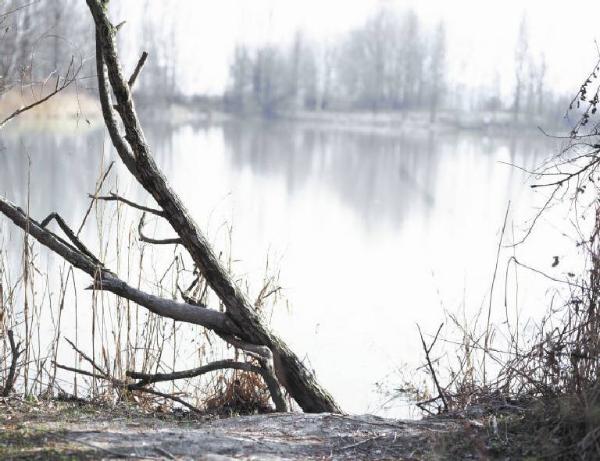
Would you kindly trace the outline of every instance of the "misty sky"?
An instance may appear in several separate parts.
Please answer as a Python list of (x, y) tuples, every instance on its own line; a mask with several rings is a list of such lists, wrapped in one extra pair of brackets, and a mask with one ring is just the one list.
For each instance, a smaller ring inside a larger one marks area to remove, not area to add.
[[(323, 43), (332, 42), (361, 23), (382, 4), (402, 11), (411, 8), (415, 10), (426, 28), (432, 28), (441, 20), (445, 20), (448, 36), (448, 53), (451, 59), (449, 71), (451, 80), (474, 84), (489, 84), (498, 72), (505, 93), (510, 91), (513, 75), (514, 50), (519, 24), (524, 13), (528, 20), (531, 41), (530, 50), (535, 57), (544, 52), (548, 65), (548, 82), (556, 91), (573, 92), (595, 63), (597, 52), (595, 41), (600, 35), (597, 20), (600, 16), (600, 2), (589, 0), (553, 1), (531, 0), (509, 0), (497, 1), (475, 0), (302, 0), (221, 0), (217, 2), (199, 2), (195, 0), (151, 0), (147, 9), (142, 2), (130, 2), (126, 4), (128, 22), (133, 24), (146, 20), (149, 15), (168, 18), (166, 11), (173, 11), (180, 46), (178, 58), (179, 80), (185, 93), (201, 92), (220, 93), (225, 88), (232, 49), (236, 43), (258, 44), (266, 42), (288, 44), (298, 29), (308, 36)], [(140, 43), (131, 43), (131, 51), (144, 45)]]

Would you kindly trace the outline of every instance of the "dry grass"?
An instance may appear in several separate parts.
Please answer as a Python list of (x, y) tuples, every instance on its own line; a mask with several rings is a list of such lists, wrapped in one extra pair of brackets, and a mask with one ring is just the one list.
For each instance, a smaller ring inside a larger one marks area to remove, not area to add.
[[(15, 392), (26, 397), (47, 398), (65, 395), (108, 402), (135, 402), (143, 408), (173, 408), (172, 404), (159, 397), (136, 392), (134, 396), (105, 380), (58, 370), (56, 364), (92, 371), (88, 360), (69, 346), (64, 339), (69, 339), (109, 376), (117, 380), (127, 381), (126, 371), (131, 370), (146, 373), (163, 373), (198, 367), (211, 361), (233, 358), (243, 359), (243, 353), (222, 344), (215, 334), (201, 327), (177, 323), (150, 313), (127, 301), (99, 292), (81, 291), (90, 282), (64, 263), (55, 261), (46, 266), (40, 263), (45, 250), (25, 236), (0, 228), (0, 389), (6, 380), (12, 355), (6, 333), (10, 329), (23, 344), (24, 352), (19, 361)], [(82, 222), (86, 239), (95, 234), (95, 242), (85, 242), (104, 261), (139, 288), (154, 294), (172, 299), (191, 298), (195, 301), (218, 306), (218, 300), (180, 246), (158, 247), (141, 242), (136, 230), (141, 213), (121, 203), (90, 200), (90, 214)], [(182, 398), (202, 410), (227, 413), (250, 413), (270, 411), (269, 394), (260, 377), (246, 373), (223, 371), (207, 376), (156, 385), (156, 390)], [(249, 295), (255, 295), (257, 309), (267, 316), (280, 291), (277, 274), (267, 265), (263, 286), (255, 290), (247, 286)], [(119, 188), (110, 167), (102, 164), (94, 190), (98, 196)], [(227, 247), (222, 253), (230, 271), (236, 271)], [(70, 223), (76, 231), (80, 223)], [(223, 232), (232, 233), (226, 225)]]
[[(101, 119), (101, 110), (97, 98), (85, 91), (74, 89), (70, 89), (59, 93), (44, 103), (22, 114), (20, 118), (25, 122), (34, 122), (38, 124), (42, 122), (55, 122), (67, 119), (97, 120)], [(0, 121), (18, 109), (33, 103), (46, 96), (54, 89), (51, 83), (44, 85), (28, 85), (22, 88), (14, 87), (0, 96)]]
[(268, 389), (259, 376), (253, 373), (238, 371), (225, 375), (219, 377), (214, 393), (205, 402), (205, 409), (210, 413), (224, 414), (228, 416), (235, 415), (263, 413), (267, 413), (272, 411), (269, 403), (270, 399), (270, 395)]
[(557, 279), (521, 263), (514, 253), (508, 259), (504, 272), (508, 275), (513, 269), (521, 268), (545, 279), (552, 296), (547, 312), (540, 320), (524, 322), (517, 316), (509, 314), (509, 299), (514, 298), (518, 285), (510, 287), (505, 279), (504, 312), (500, 322), (490, 322), (494, 281), (489, 294), (490, 304), (471, 317), (449, 314), (446, 329), (451, 330), (438, 341), (444, 345), (443, 351), (434, 343), (424, 344), (429, 367), (423, 368), (433, 381), (426, 393), (430, 398), (419, 403), (426, 414), (445, 413), (470, 418), (485, 418), (484, 430), (478, 441), (484, 440), (485, 451), (489, 457), (528, 459), (592, 460), (600, 459), (600, 208), (598, 200), (600, 196), (600, 146), (597, 142), (600, 121), (587, 134), (578, 132), (592, 120), (586, 114), (595, 114), (600, 90), (599, 84), (595, 96), (562, 151), (534, 172), (539, 183), (531, 187), (549, 187), (548, 200), (540, 213), (548, 212), (549, 204), (567, 208), (568, 221), (572, 223), (574, 245), (572, 252), (579, 257), (581, 269), (578, 274), (566, 273), (564, 279)]

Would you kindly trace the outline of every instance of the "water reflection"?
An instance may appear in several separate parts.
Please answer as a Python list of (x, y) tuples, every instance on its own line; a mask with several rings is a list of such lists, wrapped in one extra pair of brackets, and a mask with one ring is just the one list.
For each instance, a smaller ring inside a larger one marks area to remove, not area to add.
[[(289, 123), (258, 123), (252, 125), (233, 123), (224, 126), (225, 144), (233, 166), (237, 169), (248, 168), (253, 174), (263, 176), (278, 176), (285, 179), (287, 193), (291, 196), (299, 193), (306, 184), (318, 182), (346, 206), (351, 207), (366, 227), (375, 232), (383, 226), (399, 226), (413, 212), (428, 215), (436, 205), (436, 187), (440, 175), (453, 175), (455, 168), (440, 170), (440, 166), (447, 162), (461, 163), (460, 158), (473, 153), (488, 156), (483, 161), (486, 170), (474, 174), (489, 176), (498, 168), (496, 161), (501, 158), (510, 163), (532, 167), (536, 165), (536, 161), (552, 152), (552, 143), (530, 135), (515, 134), (504, 137), (489, 137), (478, 134), (437, 133), (432, 131), (378, 133), (303, 127)], [(508, 169), (509, 181), (513, 178), (514, 170)]]
[(0, 138), (0, 192), (6, 197), (25, 208), (28, 186), (28, 175), (30, 175), (30, 197), (31, 215), (41, 217), (52, 211), (60, 212), (65, 218), (81, 220), (82, 207), (87, 205), (86, 192), (92, 192), (98, 172), (104, 153), (104, 134), (99, 130), (83, 130), (79, 132), (58, 134), (47, 131), (17, 133)]
[(435, 135), (431, 133), (421, 133), (413, 135), (383, 136), (376, 133), (362, 133), (299, 128), (293, 124), (279, 123), (268, 126), (259, 123), (252, 129), (240, 124), (229, 124), (224, 128), (227, 151), (235, 168), (247, 168), (257, 175), (279, 176), (285, 178), (287, 192), (291, 197), (300, 192), (307, 184), (316, 183), (341, 202), (354, 210), (365, 227), (375, 232), (382, 226), (398, 226), (414, 207), (428, 211), (436, 200), (431, 191), (432, 182), (436, 176), (438, 167)]

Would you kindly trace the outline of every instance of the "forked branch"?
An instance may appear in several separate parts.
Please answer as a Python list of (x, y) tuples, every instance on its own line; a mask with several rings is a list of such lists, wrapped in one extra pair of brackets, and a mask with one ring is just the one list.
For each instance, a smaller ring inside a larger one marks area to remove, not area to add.
[(75, 267), (87, 273), (94, 281), (92, 288), (98, 290), (105, 290), (132, 301), (156, 314), (176, 320), (199, 325), (224, 333), (237, 335), (241, 332), (236, 326), (225, 314), (212, 309), (200, 309), (195, 306), (151, 295), (129, 285), (109, 270), (98, 264), (97, 259), (83, 252), (49, 231), (31, 218), (22, 210), (4, 198), (0, 197), (0, 212), (13, 221), (13, 223), (28, 233), (42, 244), (58, 254)]
[(6, 381), (1, 393), (0, 394), (4, 397), (8, 397), (12, 391), (14, 387), (17, 377), (17, 369), (18, 361), (23, 351), (21, 349), (21, 343), (15, 343), (13, 331), (8, 329), (7, 334), (11, 351), (11, 363)]
[(115, 201), (124, 203), (129, 206), (136, 209), (153, 214), (157, 216), (164, 217), (164, 213), (160, 210), (141, 205), (132, 201), (113, 192), (112, 192), (107, 196), (95, 196), (89, 193), (89, 197), (96, 200), (107, 201)]
[(145, 224), (145, 213), (143, 213), (138, 225), (138, 233), (140, 241), (147, 243), (159, 245), (164, 245), (173, 244), (177, 245), (182, 243), (182, 240), (179, 238), (155, 239), (147, 236), (143, 233), (143, 231)]
[(149, 374), (131, 371), (126, 372), (128, 377), (139, 380), (137, 383), (129, 385), (129, 390), (136, 390), (153, 383), (183, 379), (187, 379), (200, 376), (210, 372), (225, 369), (235, 369), (255, 373), (260, 375), (266, 383), (276, 408), (277, 412), (287, 412), (288, 408), (277, 381), (272, 372), (263, 367), (259, 367), (246, 362), (237, 362), (233, 360), (216, 361), (200, 367), (188, 370), (168, 373)]

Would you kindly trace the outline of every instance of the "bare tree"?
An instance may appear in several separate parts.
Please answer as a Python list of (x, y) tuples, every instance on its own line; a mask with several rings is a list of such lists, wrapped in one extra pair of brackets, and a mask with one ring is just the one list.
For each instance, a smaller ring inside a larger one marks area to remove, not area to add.
[(387, 67), (390, 61), (390, 51), (394, 42), (391, 34), (393, 30), (391, 19), (386, 10), (381, 9), (377, 14), (369, 18), (364, 26), (352, 32), (343, 47), (343, 52), (340, 58), (340, 66), (339, 75), (346, 97), (352, 98), (361, 106), (367, 107), (372, 110), (382, 109), (385, 103)]
[(547, 65), (546, 58), (544, 53), (542, 53), (539, 58), (537, 66), (536, 65), (537, 71), (535, 77), (535, 84), (536, 100), (535, 109), (539, 115), (542, 115), (546, 109), (545, 104), (545, 93), (546, 89), (545, 85), (546, 81)]
[(316, 108), (319, 110), (325, 110), (329, 108), (333, 94), (333, 90), (335, 74), (335, 64), (337, 56), (337, 47), (330, 45), (325, 45), (320, 51), (316, 60), (316, 67), (318, 74), (316, 81), (317, 83), (317, 89)]
[(289, 95), (291, 99), (292, 108), (295, 110), (300, 106), (301, 88), (301, 75), (304, 62), (305, 48), (305, 41), (304, 36), (301, 31), (297, 31), (295, 35), (290, 54), (289, 75)]
[[(67, 17), (63, 12), (64, 4), (53, 3), (50, 10), (41, 10), (42, 6), (36, 2), (19, 5), (8, 2), (8, 9), (0, 11), (0, 45), (4, 52), (0, 56), (0, 96), (15, 87), (19, 88), (21, 95), (27, 94), (22, 104), (9, 113), (2, 113), (0, 117), (0, 129), (19, 115), (44, 103), (76, 82), (78, 76), (83, 66), (83, 59), (80, 55), (77, 60), (73, 55), (68, 55), (68, 61), (64, 63), (64, 75), (60, 73), (57, 56), (61, 41), (60, 31)], [(42, 53), (34, 60), (34, 41), (40, 46), (48, 38), (51, 45), (49, 54)], [(34, 33), (39, 27), (43, 31), (36, 40)], [(48, 34), (49, 29), (54, 30), (54, 34)]]
[(408, 11), (404, 18), (402, 29), (402, 47), (401, 51), (404, 64), (403, 69), (403, 106), (407, 108), (420, 106), (423, 95), (423, 64), (425, 56), (422, 43), (424, 38), (421, 29), (417, 15), (414, 11)]
[(436, 30), (430, 60), (429, 78), (432, 79), (429, 86), (430, 112), (430, 121), (435, 122), (439, 106), (442, 100), (446, 85), (445, 81), (446, 71), (446, 36), (444, 23), (440, 22)]
[(231, 109), (239, 113), (243, 113), (249, 109), (249, 96), (251, 92), (252, 84), (252, 62), (249, 49), (241, 44), (235, 47), (229, 73), (231, 82), (230, 87), (226, 96), (227, 101)]
[(203, 326), (212, 330), (224, 340), (256, 357), (278, 410), (283, 411), (287, 408), (278, 388), (281, 384), (305, 412), (341, 412), (330, 394), (320, 386), (315, 377), (281, 339), (264, 324), (246, 297), (236, 285), (213, 251), (209, 243), (155, 163), (136, 112), (131, 91), (132, 79), (128, 80), (124, 77), (117, 51), (116, 40), (117, 29), (109, 20), (107, 14), (108, 0), (85, 0), (94, 19), (96, 34), (96, 60), (99, 94), (104, 120), (115, 150), (126, 167), (144, 189), (154, 198), (159, 208), (150, 211), (168, 222), (179, 237), (174, 242), (185, 248), (211, 288), (225, 306), (226, 311), (222, 312), (197, 305), (191, 298), (180, 302), (151, 295), (133, 287), (107, 268), (75, 235), (62, 220), (61, 227), (69, 240), (63, 239), (47, 229), (48, 222), (58, 215), (53, 214), (39, 223), (5, 198), (0, 198), (0, 212), (44, 245), (93, 278), (92, 289), (107, 291), (134, 302), (156, 314), (176, 320)]
[(517, 121), (522, 110), (524, 92), (526, 84), (528, 59), (529, 59), (529, 33), (526, 15), (523, 15), (519, 27), (515, 52), (515, 84), (513, 108), (513, 117), (515, 121)]

